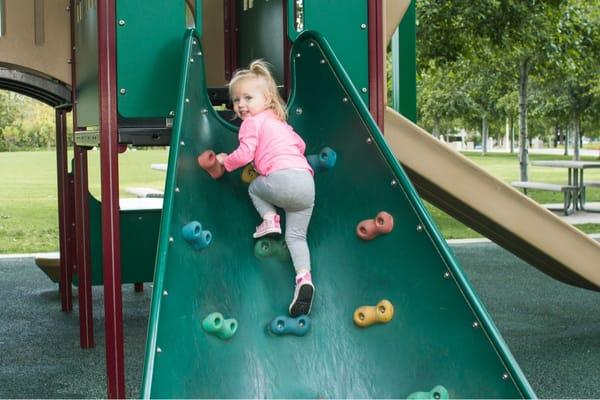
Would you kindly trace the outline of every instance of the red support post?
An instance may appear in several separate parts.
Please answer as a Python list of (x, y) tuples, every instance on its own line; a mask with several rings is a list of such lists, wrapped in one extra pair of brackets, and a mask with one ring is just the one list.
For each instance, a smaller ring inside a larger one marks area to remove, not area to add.
[(65, 312), (72, 312), (72, 253), (69, 233), (72, 228), (71, 223), (74, 206), (71, 202), (69, 179), (67, 155), (67, 130), (66, 115), (71, 107), (70, 105), (60, 106), (55, 109), (56, 145), (57, 169), (57, 182), (58, 204), (59, 228), (60, 286), (61, 310)]
[(237, 1), (233, 0), (223, 0), (224, 14), (224, 29), (225, 61), (225, 78), (228, 82), (232, 78), (233, 74), (238, 67), (238, 35), (239, 29), (237, 21), (237, 16), (236, 5)]
[(84, 348), (89, 348), (94, 347), (93, 315), (92, 298), (91, 271), (90, 248), (89, 221), (88, 190), (88, 171), (87, 150), (75, 145), (74, 187), (75, 197), (75, 215), (76, 237), (77, 241), (76, 250), (76, 263), (74, 271), (78, 276), (78, 292), (80, 332), (80, 345)]
[(369, 50), (368, 54), (369, 60), (369, 107), (372, 115), (382, 132), (384, 127), (384, 114), (385, 110), (384, 95), (384, 86), (386, 79), (382, 71), (385, 71), (383, 45), (383, 4), (382, 0), (370, 0), (368, 3), (368, 38)]
[[(72, 173), (72, 179), (69, 183), (71, 196), (71, 202), (74, 206), (74, 213), (69, 213), (72, 220), (71, 240), (70, 251), (72, 261), (70, 273), (78, 275), (79, 282), (78, 291), (78, 299), (80, 334), (80, 347), (85, 348), (95, 347), (94, 339), (92, 297), (89, 224), (87, 152), (83, 147), (74, 146), (74, 163)], [(74, 132), (77, 128), (77, 99), (75, 87), (77, 81), (75, 63), (75, 23), (76, 13), (75, 0), (71, 0), (69, 5), (71, 30), (71, 59), (72, 97), (73, 111), (72, 115)]]
[(101, 167), (102, 241), (104, 284), (105, 330), (106, 338), (106, 358), (108, 398), (125, 398), (124, 347), (122, 309), (121, 267), (119, 208), (118, 138), (116, 87), (117, 83), (116, 71), (115, 4), (114, 0), (98, 0), (98, 41), (100, 116), (100, 163)]

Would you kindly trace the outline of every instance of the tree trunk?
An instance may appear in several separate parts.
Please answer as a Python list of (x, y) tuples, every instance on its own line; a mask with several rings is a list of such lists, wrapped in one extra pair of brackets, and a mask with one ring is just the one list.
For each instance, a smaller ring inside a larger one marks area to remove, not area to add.
[(529, 59), (525, 59), (521, 61), (519, 79), (519, 131), (520, 153), (519, 157), (520, 171), (520, 181), (528, 181), (528, 144), (527, 121), (527, 107), (528, 103), (527, 94), (527, 90), (529, 66)]
[(567, 124), (566, 129), (565, 127), (564, 146), (564, 155), (567, 156), (568, 154), (568, 146), (570, 138), (570, 134), (571, 130), (570, 124)]
[(510, 116), (509, 122), (510, 126), (510, 135), (511, 133), (510, 142), (510, 153), (513, 154), (514, 152), (514, 148), (515, 132), (514, 121), (513, 116)]
[(487, 114), (484, 114), (482, 122), (482, 155), (486, 155), (488, 150), (488, 121)]
[(440, 124), (439, 119), (435, 119), (434, 124), (433, 131), (433, 135), (434, 137), (439, 139), (440, 135)]
[(580, 161), (580, 124), (579, 115), (575, 114), (573, 117), (572, 126), (573, 124), (573, 159), (578, 161), (579, 159)]

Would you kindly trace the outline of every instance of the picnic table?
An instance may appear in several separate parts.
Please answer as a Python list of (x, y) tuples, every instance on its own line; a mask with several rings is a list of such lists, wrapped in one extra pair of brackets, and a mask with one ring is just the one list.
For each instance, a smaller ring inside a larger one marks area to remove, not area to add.
[(564, 160), (541, 160), (537, 161), (532, 161), (532, 166), (537, 166), (567, 169), (567, 176), (568, 178), (567, 185), (573, 187), (573, 206), (574, 210), (581, 210), (589, 212), (596, 211), (585, 208), (585, 202), (586, 188), (596, 187), (600, 188), (600, 181), (585, 181), (584, 171), (587, 169), (600, 169), (600, 162), (592, 161)]

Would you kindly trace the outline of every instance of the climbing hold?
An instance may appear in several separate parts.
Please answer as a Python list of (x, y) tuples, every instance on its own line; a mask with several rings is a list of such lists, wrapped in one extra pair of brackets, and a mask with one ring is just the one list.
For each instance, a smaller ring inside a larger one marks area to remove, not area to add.
[(393, 216), (383, 210), (377, 214), (375, 218), (361, 221), (357, 226), (356, 231), (357, 236), (364, 240), (371, 240), (382, 234), (386, 234), (392, 231), (394, 224)]
[(259, 258), (276, 257), (282, 261), (286, 261), (290, 258), (290, 254), (284, 239), (277, 239), (265, 237), (258, 240), (255, 245), (254, 250), (255, 256)]
[(230, 319), (225, 319), (221, 313), (217, 312), (213, 312), (204, 318), (202, 322), (202, 326), (205, 331), (218, 337), (225, 340), (230, 338), (236, 333), (238, 326), (237, 320), (232, 318)]
[(182, 234), (183, 238), (187, 241), (197, 250), (201, 250), (207, 247), (211, 243), (212, 239), (212, 235), (210, 231), (206, 230), (202, 230), (202, 225), (196, 221), (192, 221), (185, 225), (182, 229)]
[(288, 335), (303, 336), (310, 330), (311, 322), (311, 318), (305, 315), (301, 315), (294, 318), (286, 316), (279, 316), (272, 320), (270, 327), (271, 332), (277, 335)]
[(320, 150), (318, 154), (312, 154), (307, 156), (307, 160), (315, 173), (324, 169), (331, 169), (335, 164), (337, 159), (337, 155), (335, 151), (329, 147), (325, 147)]
[(250, 183), (259, 175), (258, 173), (251, 164), (248, 164), (243, 170), (241, 176), (242, 181), (249, 184)]
[(442, 399), (442, 400), (450, 398), (447, 389), (440, 385), (436, 385), (431, 391), (425, 392), (415, 392), (410, 394), (406, 399), (424, 399), (422, 400), (430, 399), (434, 400)]
[(362, 306), (356, 309), (353, 317), (355, 324), (361, 327), (366, 327), (378, 323), (387, 323), (393, 318), (394, 312), (394, 308), (390, 301), (383, 299), (374, 306)]
[(224, 166), (217, 161), (215, 152), (211, 150), (206, 150), (198, 156), (197, 160), (199, 165), (213, 178), (216, 179), (220, 178), (225, 172)]

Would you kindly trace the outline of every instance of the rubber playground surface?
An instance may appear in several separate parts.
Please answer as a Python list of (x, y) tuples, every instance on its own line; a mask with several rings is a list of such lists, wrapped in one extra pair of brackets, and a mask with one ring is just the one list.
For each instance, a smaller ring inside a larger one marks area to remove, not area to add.
[[(452, 244), (453, 250), (475, 289), (488, 310), (536, 394), (541, 398), (600, 398), (600, 381), (596, 378), (600, 367), (600, 307), (598, 293), (570, 286), (549, 278), (493, 243)], [(94, 314), (96, 348), (86, 350), (79, 348), (79, 332), (76, 303), (71, 314), (60, 313), (60, 301), (57, 288), (34, 264), (33, 258), (0, 259), (0, 296), (3, 306), (0, 310), (0, 343), (3, 349), (0, 366), (0, 398), (106, 398), (106, 388), (102, 287), (94, 287)], [(143, 293), (135, 293), (130, 284), (123, 287), (125, 349), (126, 387), (128, 397), (139, 397), (151, 290), (147, 284)]]

